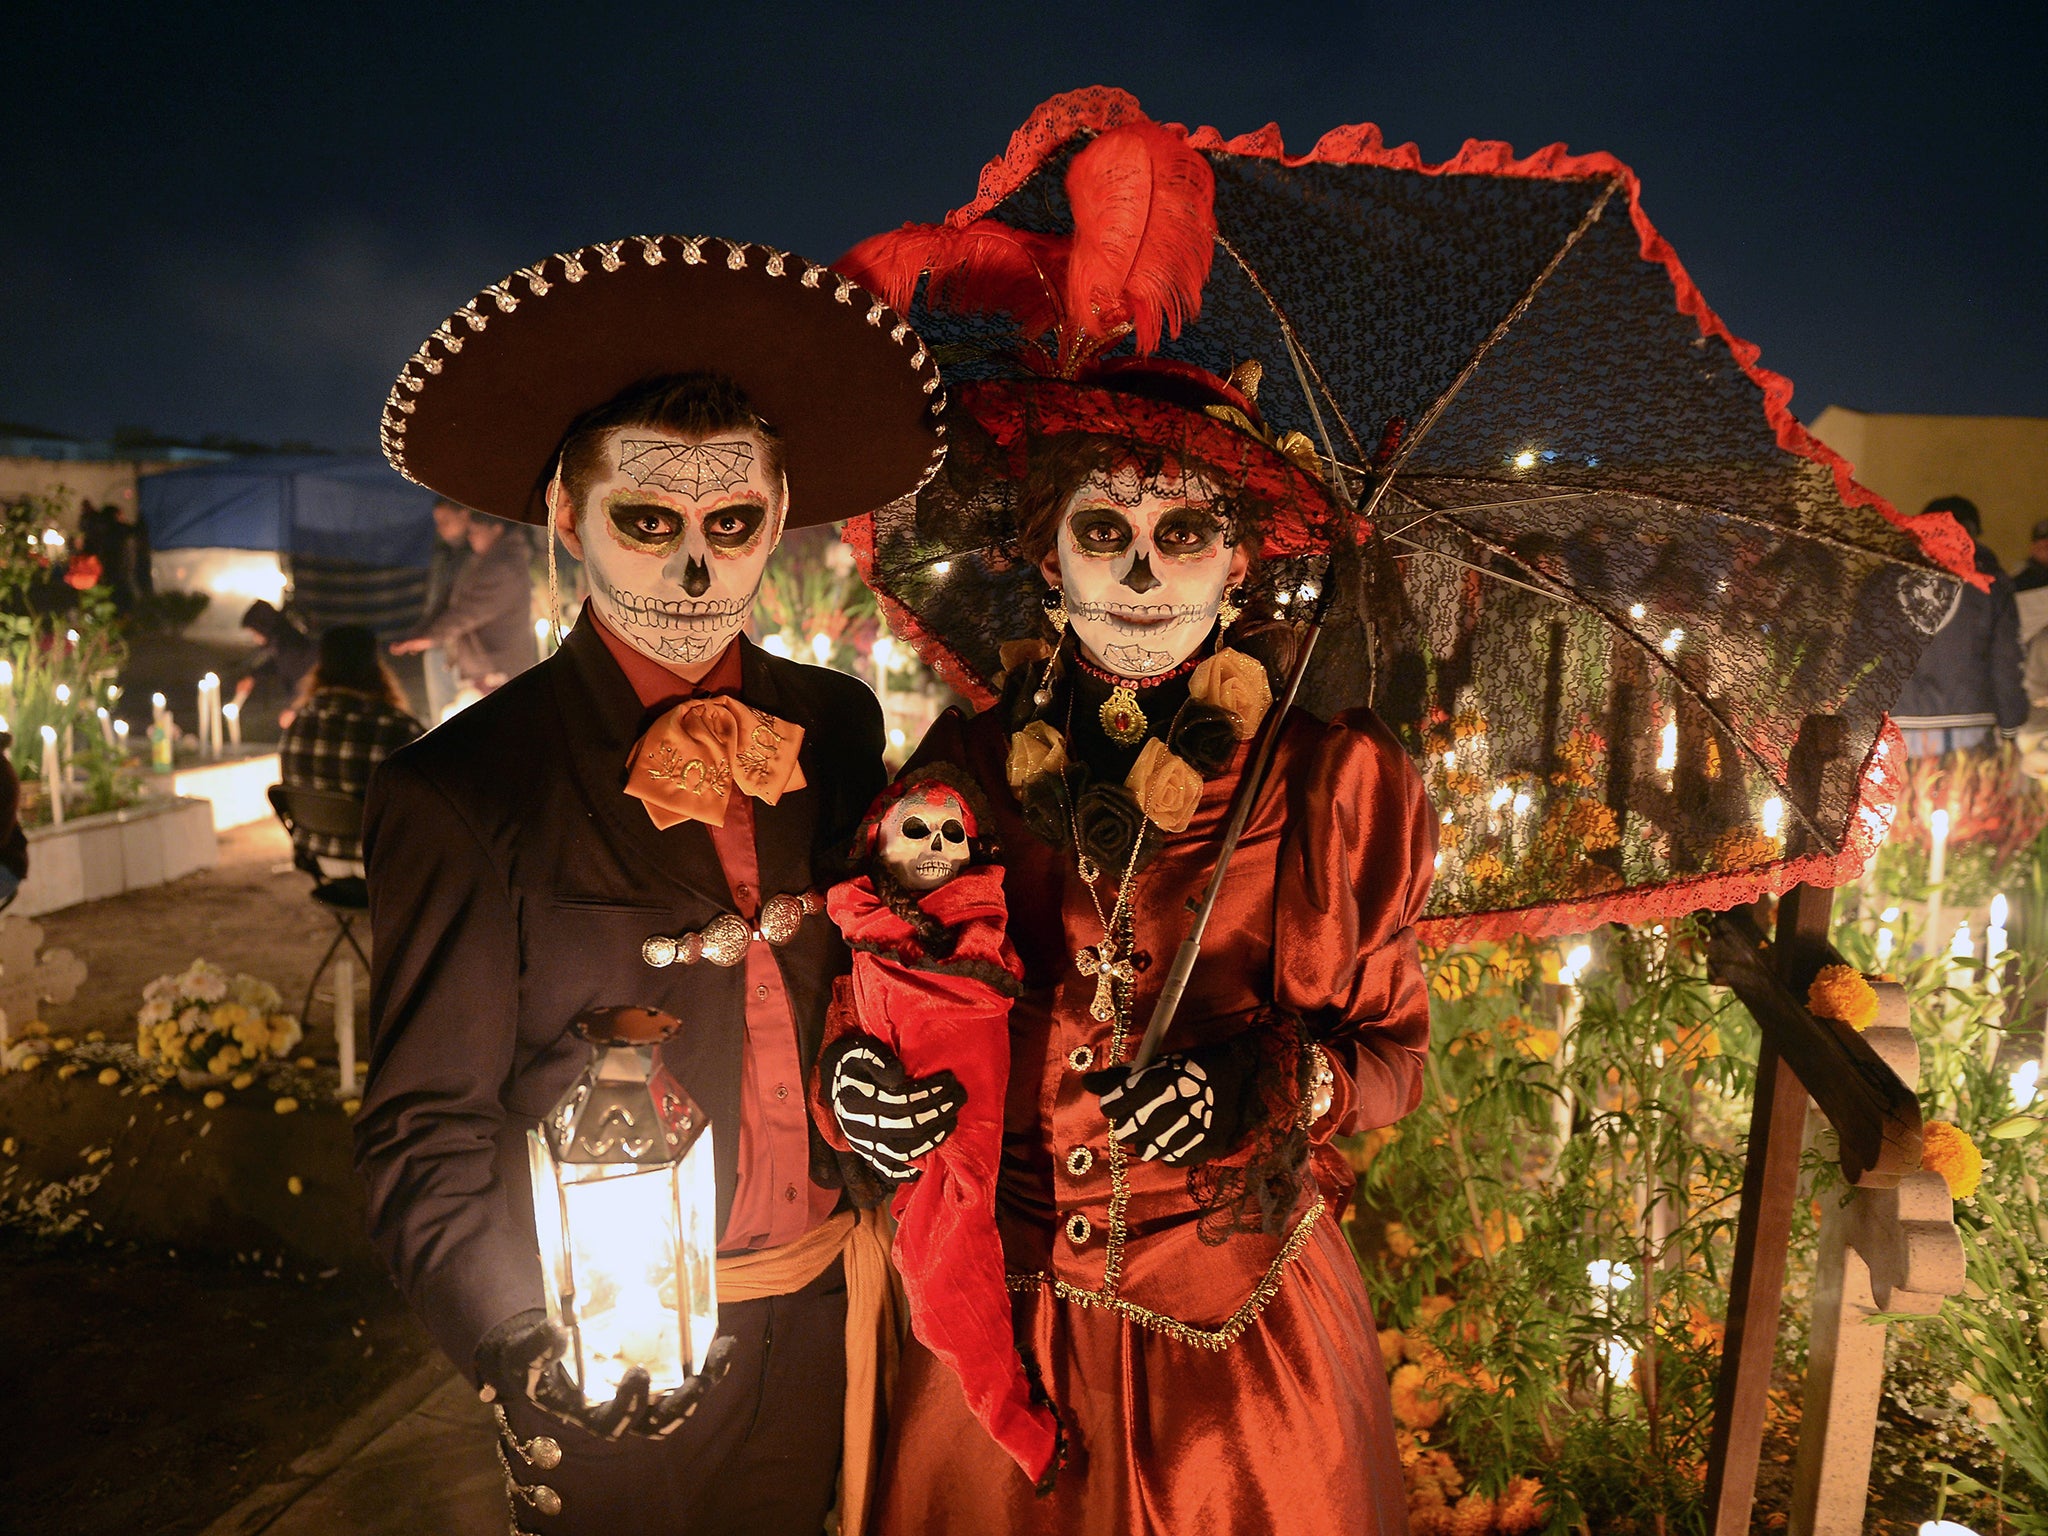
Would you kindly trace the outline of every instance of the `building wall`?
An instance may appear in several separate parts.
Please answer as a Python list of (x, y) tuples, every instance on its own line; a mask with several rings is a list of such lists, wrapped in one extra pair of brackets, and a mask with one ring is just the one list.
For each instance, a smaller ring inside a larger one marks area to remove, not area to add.
[(1985, 539), (2010, 571), (2026, 559), (2032, 524), (2048, 517), (2048, 418), (1873, 414), (1830, 405), (1811, 423), (1811, 431), (1853, 465), (1856, 479), (1907, 513), (1916, 513), (1932, 498), (1955, 493), (1970, 498), (1982, 512)]
[(177, 467), (176, 462), (64, 459), (0, 456), (0, 501), (28, 494), (63, 493), (66, 531), (74, 530), (77, 505), (82, 498), (100, 505), (111, 503), (134, 508), (138, 476)]

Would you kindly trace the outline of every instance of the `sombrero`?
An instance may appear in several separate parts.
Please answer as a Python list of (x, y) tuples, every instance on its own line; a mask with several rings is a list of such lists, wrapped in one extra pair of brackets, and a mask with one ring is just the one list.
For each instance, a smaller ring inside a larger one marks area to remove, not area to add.
[(929, 349), (885, 302), (832, 270), (771, 247), (702, 236), (646, 235), (547, 256), (489, 286), (450, 315), (405, 363), (384, 406), (380, 434), (386, 457), (401, 474), (450, 500), (505, 519), (544, 523), (544, 494), (564, 432), (577, 417), (648, 377), (704, 370), (724, 374), (743, 387), (755, 410), (781, 437), (790, 491), (790, 528), (822, 524), (865, 514), (919, 489), (943, 461), (945, 395)]

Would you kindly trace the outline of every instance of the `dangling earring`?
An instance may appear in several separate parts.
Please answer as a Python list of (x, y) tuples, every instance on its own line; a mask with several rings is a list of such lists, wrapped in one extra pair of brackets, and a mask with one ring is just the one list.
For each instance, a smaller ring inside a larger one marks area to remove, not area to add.
[(1242, 613), (1243, 586), (1240, 584), (1227, 590), (1220, 604), (1218, 614), (1218, 637), (1228, 632), (1236, 624)]
[(1056, 642), (1063, 636), (1068, 626), (1069, 618), (1064, 602), (1063, 589), (1053, 586), (1041, 600), (1046, 619), (1054, 631)]
[(1052, 702), (1052, 685), (1057, 672), (1059, 651), (1069, 622), (1062, 589), (1054, 586), (1041, 598), (1045, 616), (1055, 635), (1052, 653), (1047, 659), (1040, 682), (1033, 695), (1034, 707), (1043, 710)]

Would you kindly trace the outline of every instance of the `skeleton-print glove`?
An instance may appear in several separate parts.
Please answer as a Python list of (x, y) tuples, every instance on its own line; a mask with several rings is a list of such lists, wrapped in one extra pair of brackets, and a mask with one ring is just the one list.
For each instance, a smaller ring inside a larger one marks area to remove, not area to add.
[(697, 1374), (680, 1386), (658, 1396), (651, 1393), (648, 1373), (637, 1367), (627, 1372), (612, 1400), (591, 1404), (573, 1384), (561, 1363), (570, 1345), (568, 1333), (539, 1309), (530, 1309), (500, 1323), (479, 1342), (475, 1358), (484, 1402), (521, 1396), (549, 1415), (601, 1439), (616, 1440), (628, 1434), (650, 1439), (665, 1439), (693, 1415), (703, 1396), (726, 1375), (735, 1341), (729, 1335), (716, 1336)]
[(1162, 1055), (1139, 1072), (1116, 1066), (1085, 1074), (1082, 1085), (1098, 1095), (1112, 1134), (1133, 1155), (1174, 1165), (1200, 1164), (1230, 1151), (1241, 1138), (1241, 1106), (1246, 1088), (1243, 1053), (1226, 1044)]
[(885, 1180), (897, 1184), (908, 1183), (922, 1171), (914, 1163), (939, 1146), (954, 1130), (967, 1095), (952, 1072), (943, 1070), (926, 1078), (912, 1079), (895, 1053), (880, 1040), (857, 1032), (844, 1035), (827, 1050), (820, 1067), (836, 1121), (847, 1141)]

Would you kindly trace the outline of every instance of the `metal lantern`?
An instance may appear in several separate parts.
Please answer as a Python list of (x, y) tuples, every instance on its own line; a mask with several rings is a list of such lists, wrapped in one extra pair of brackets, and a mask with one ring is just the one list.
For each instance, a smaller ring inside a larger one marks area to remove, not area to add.
[(633, 1367), (646, 1369), (655, 1395), (681, 1385), (698, 1370), (716, 1332), (716, 1196), (712, 1134), (708, 1118), (656, 1058), (655, 1046), (681, 1027), (679, 1019), (653, 1010), (621, 1007), (592, 1010), (577, 1017), (574, 1028), (595, 1047), (590, 1065), (529, 1138), (534, 1209), (549, 1317), (567, 1330), (572, 1343), (563, 1365), (588, 1402), (607, 1402)]

